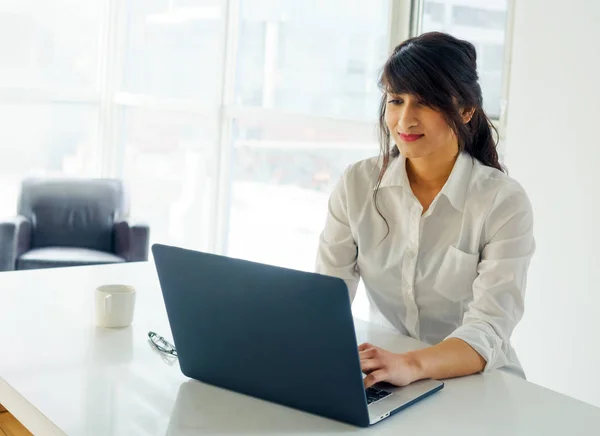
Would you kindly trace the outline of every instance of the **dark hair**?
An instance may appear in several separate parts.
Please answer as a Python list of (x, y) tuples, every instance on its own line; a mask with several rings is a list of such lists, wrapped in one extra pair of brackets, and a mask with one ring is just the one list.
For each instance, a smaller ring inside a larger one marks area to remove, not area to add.
[[(390, 157), (395, 158), (400, 154), (396, 145), (390, 150), (390, 133), (385, 121), (385, 115), (388, 92), (395, 94), (408, 94), (417, 96), (428, 106), (440, 111), (458, 138), (459, 151), (465, 151), (485, 165), (504, 171), (498, 160), (496, 141), (492, 133), (497, 131), (483, 110), (482, 92), (478, 80), (476, 61), (476, 49), (470, 42), (458, 39), (448, 34), (437, 32), (430, 32), (407, 40), (396, 47), (384, 66), (379, 81), (379, 86), (383, 93), (380, 105), (379, 120), (380, 157), (382, 164), (373, 197), (377, 208), (377, 194), (382, 178), (389, 165)], [(471, 120), (465, 124), (460, 113), (461, 108), (475, 109)]]

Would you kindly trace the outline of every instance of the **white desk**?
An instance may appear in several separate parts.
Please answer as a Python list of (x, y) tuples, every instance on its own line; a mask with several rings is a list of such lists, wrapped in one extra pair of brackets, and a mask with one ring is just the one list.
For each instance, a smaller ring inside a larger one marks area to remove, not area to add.
[[(442, 391), (369, 429), (362, 429), (188, 380), (181, 374), (177, 363), (169, 361), (147, 343), (148, 330), (171, 337), (155, 271), (151, 264), (138, 264), (0, 273), (0, 402), (36, 435), (120, 435), (127, 436), (142, 435), (279, 434), (308, 435), (362, 433), (372, 435), (560, 435), (597, 434), (600, 430), (600, 409), (545, 389), (501, 372), (447, 381)], [(96, 328), (93, 323), (93, 291), (99, 284), (125, 283), (134, 285), (139, 291), (134, 324), (130, 328), (113, 330)], [(357, 332), (360, 341), (367, 341), (398, 351), (419, 347), (419, 343), (382, 328), (357, 321)]]

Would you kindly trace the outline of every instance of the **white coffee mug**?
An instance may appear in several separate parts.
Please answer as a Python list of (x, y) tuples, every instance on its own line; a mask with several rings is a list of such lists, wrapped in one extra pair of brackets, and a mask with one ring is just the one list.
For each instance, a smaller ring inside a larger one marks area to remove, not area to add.
[(100, 327), (125, 327), (131, 325), (133, 319), (136, 297), (136, 290), (131, 286), (116, 284), (112, 285), (104, 285), (97, 288), (95, 294), (96, 324)]

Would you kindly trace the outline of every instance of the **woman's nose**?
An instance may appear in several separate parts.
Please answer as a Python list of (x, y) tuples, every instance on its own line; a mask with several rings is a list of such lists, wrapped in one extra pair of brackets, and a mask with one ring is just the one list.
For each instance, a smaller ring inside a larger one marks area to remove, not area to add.
[(411, 105), (406, 105), (401, 108), (398, 119), (398, 126), (402, 131), (406, 132), (410, 129), (415, 127), (419, 125), (418, 117), (415, 108)]

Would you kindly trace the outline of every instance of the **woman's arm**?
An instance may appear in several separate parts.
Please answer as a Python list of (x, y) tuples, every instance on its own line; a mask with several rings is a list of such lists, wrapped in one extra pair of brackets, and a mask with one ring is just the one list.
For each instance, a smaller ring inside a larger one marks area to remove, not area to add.
[(454, 338), (450, 338), (434, 346), (412, 352), (413, 357), (420, 369), (420, 378), (444, 379), (468, 375), (482, 371), (487, 363), (484, 358), (480, 355), (469, 345), (461, 339)]
[(456, 377), (472, 374), (482, 371), (486, 363), (484, 358), (468, 344), (461, 339), (453, 338), (445, 340), (434, 346), (420, 350), (414, 351), (411, 354), (420, 369), (420, 378), (427, 378), (440, 379)]
[(316, 264), (316, 273), (337, 277), (344, 280), (348, 288), (350, 298), (352, 302), (356, 294), (360, 277), (357, 265), (358, 248), (352, 234), (348, 214), (346, 181), (348, 170), (347, 169), (334, 189), (329, 199), (328, 206), (328, 213), (325, 227), (320, 236)]
[(404, 386), (418, 380), (427, 378), (438, 379), (443, 379), (464, 376), (479, 372), (484, 369), (486, 362), (474, 349), (461, 339), (450, 338), (437, 345), (423, 349), (401, 354), (393, 353), (367, 343), (359, 346), (362, 371), (368, 374), (364, 381), (365, 387), (369, 387), (379, 382), (386, 381), (398, 386)]

